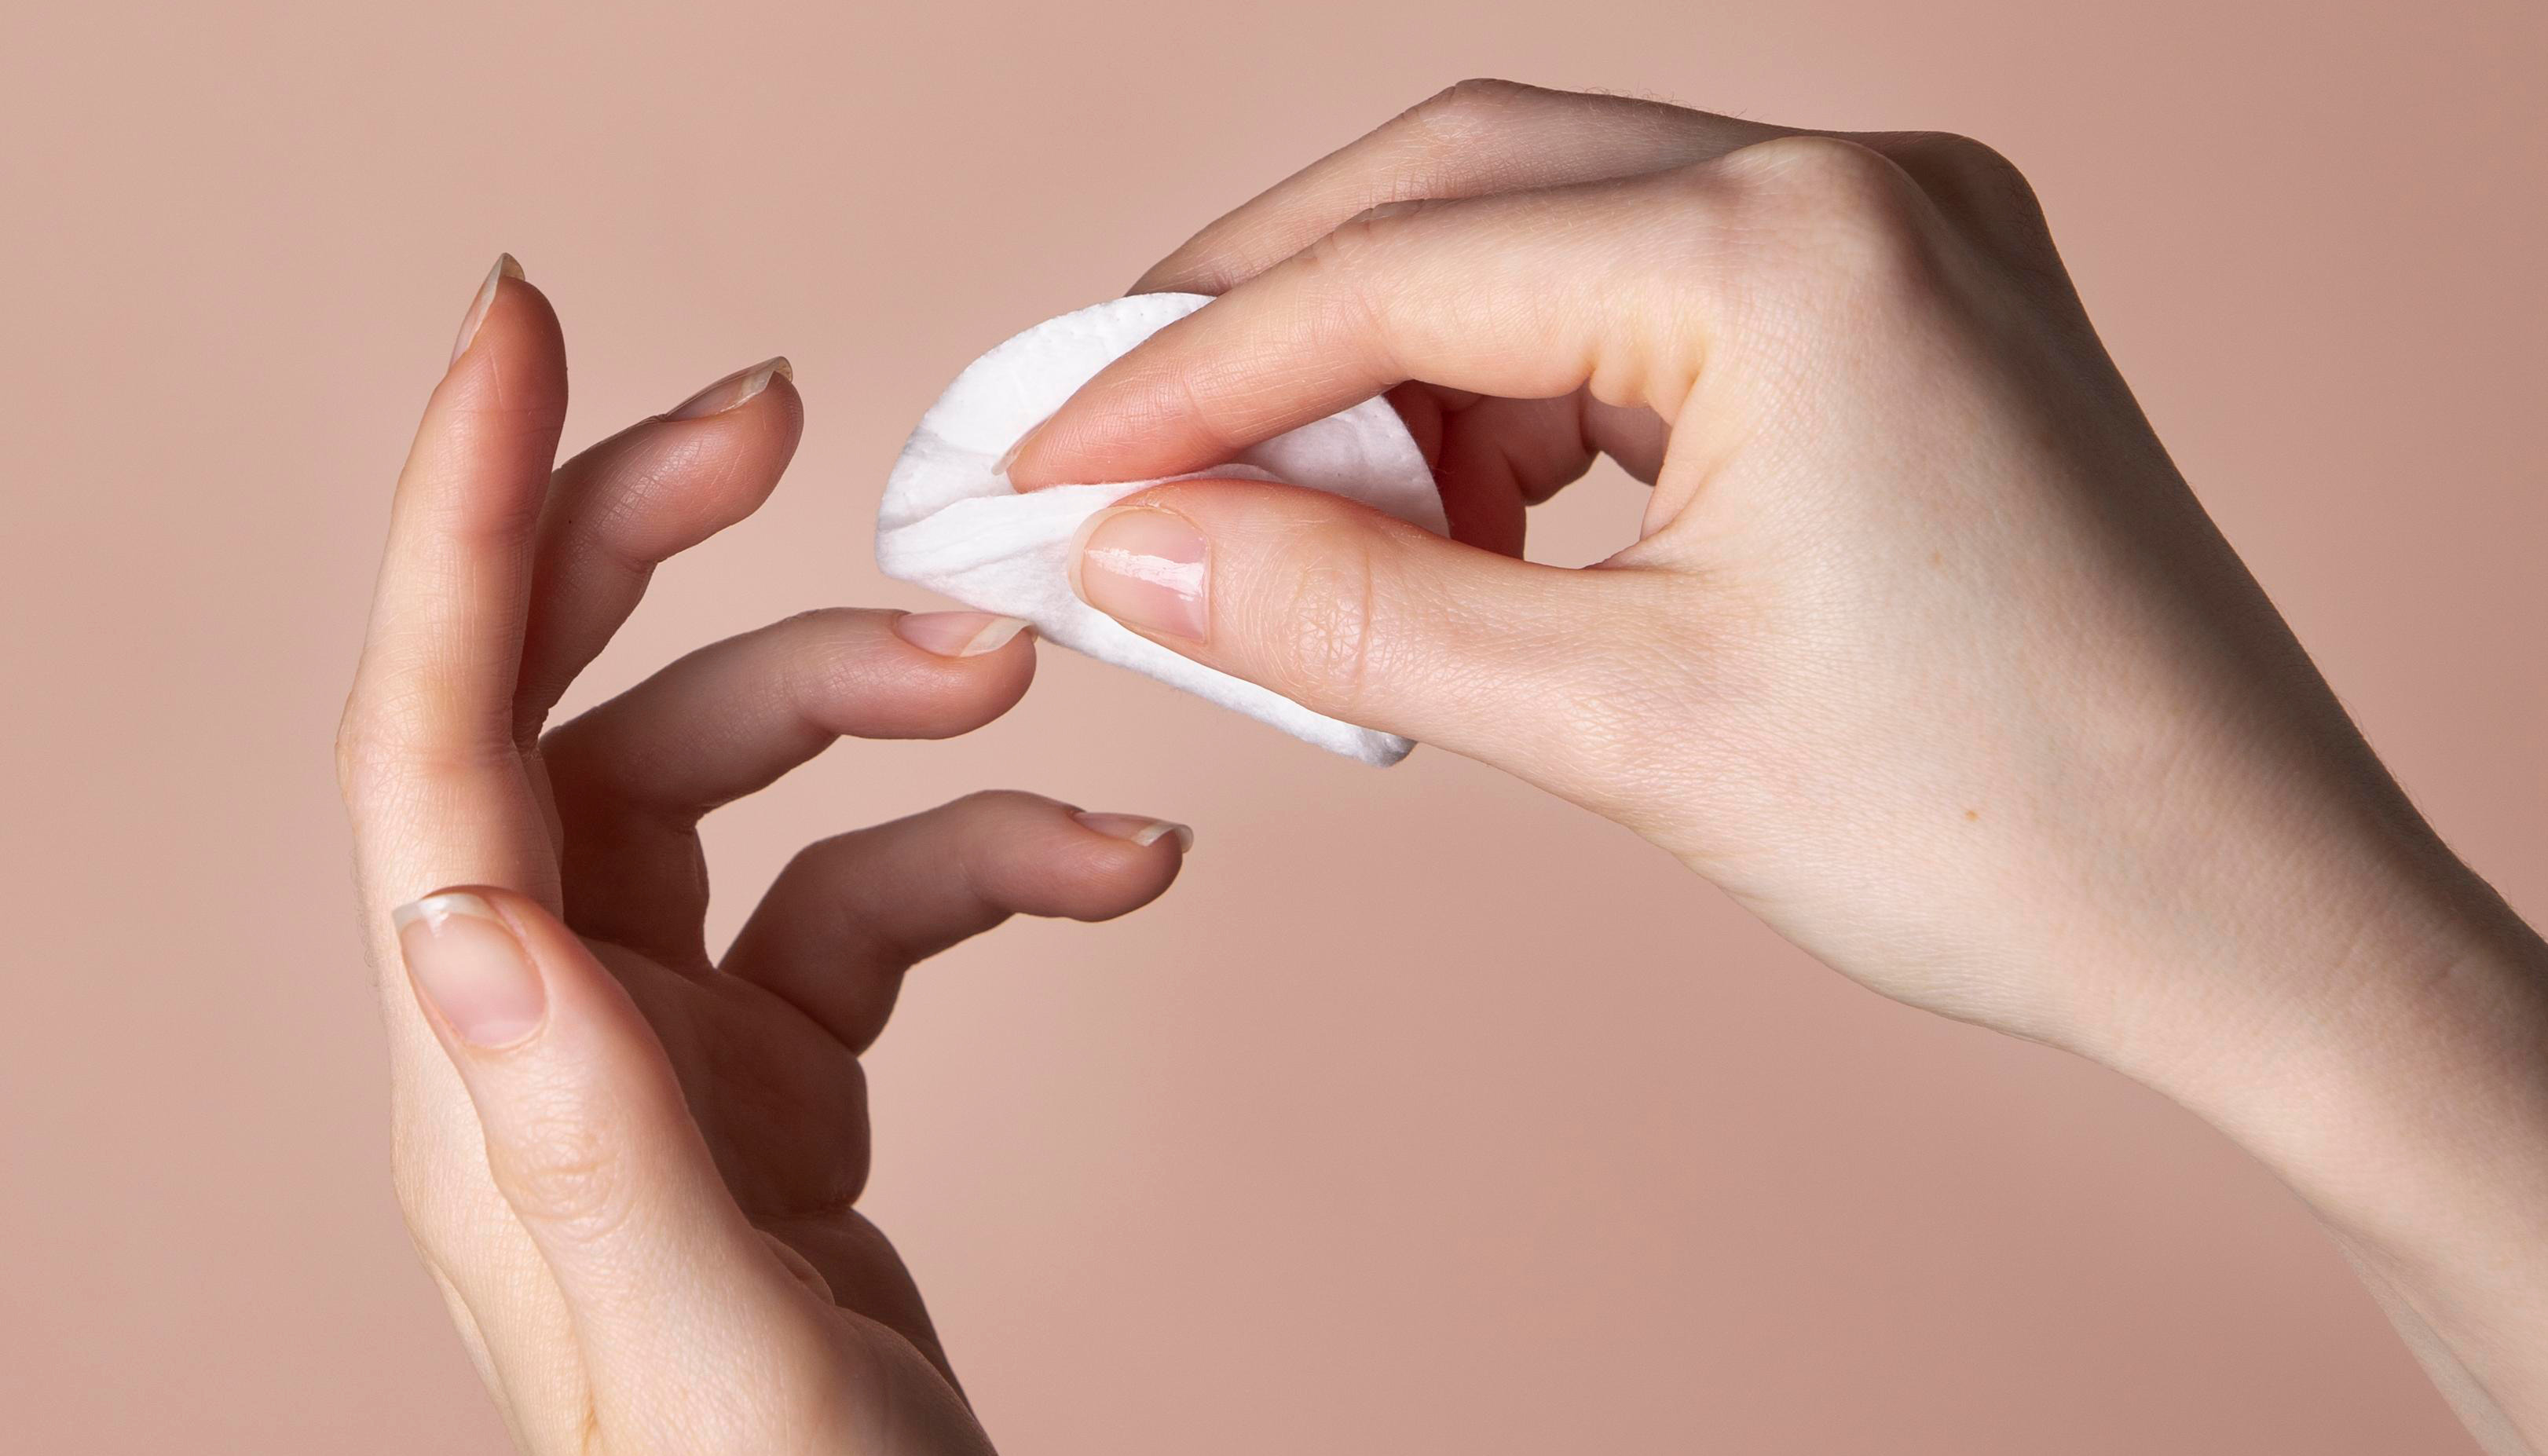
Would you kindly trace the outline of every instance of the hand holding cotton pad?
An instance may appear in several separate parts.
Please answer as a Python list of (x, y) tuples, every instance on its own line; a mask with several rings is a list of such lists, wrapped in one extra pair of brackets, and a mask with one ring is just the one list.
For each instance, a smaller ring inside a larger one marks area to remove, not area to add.
[[(1384, 767), (1401, 760), (1412, 747), (1409, 740), (1330, 719), (1256, 684), (1215, 671), (1143, 638), (1079, 600), (1068, 584), (1068, 553), (1083, 520), (1157, 481), (1058, 486), (1020, 495), (995, 468), (1012, 444), (1108, 364), (1159, 329), (1211, 302), (1199, 294), (1147, 294), (1124, 298), (1053, 318), (1001, 343), (963, 370), (915, 427), (889, 477), (878, 513), (876, 559), (886, 576), (931, 588), (973, 608), (1024, 618), (1047, 639), (1220, 702), (1331, 751)], [(1438, 534), (1447, 531), (1443, 507), (1422, 454), (1393, 409), (1376, 398), (1258, 445), (1207, 475), (1262, 477), (1350, 498)]]

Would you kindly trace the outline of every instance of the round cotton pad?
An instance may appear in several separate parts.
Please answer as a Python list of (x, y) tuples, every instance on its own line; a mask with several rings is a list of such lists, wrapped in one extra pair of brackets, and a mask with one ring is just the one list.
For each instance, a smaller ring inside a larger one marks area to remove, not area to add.
[[(1272, 691), (1202, 666), (1136, 634), (1080, 601), (1068, 587), (1067, 554), (1075, 533), (1087, 516), (1157, 481), (1056, 486), (1021, 496), (994, 467), (1011, 445), (1104, 367), (1154, 332), (1211, 301), (1193, 294), (1146, 294), (1115, 300), (1048, 320), (998, 345), (962, 371), (917, 425), (890, 474), (878, 514), (876, 561), (887, 576), (930, 588), (977, 609), (1024, 618), (1048, 639), (1102, 660), (1128, 667), (1264, 721), (1320, 747), (1379, 766), (1394, 764), (1410, 750), (1410, 741), (1327, 718)], [(1393, 409), (1377, 398), (1253, 447), (1205, 475), (1261, 477), (1350, 498), (1439, 534), (1447, 530), (1442, 504), (1421, 452)]]

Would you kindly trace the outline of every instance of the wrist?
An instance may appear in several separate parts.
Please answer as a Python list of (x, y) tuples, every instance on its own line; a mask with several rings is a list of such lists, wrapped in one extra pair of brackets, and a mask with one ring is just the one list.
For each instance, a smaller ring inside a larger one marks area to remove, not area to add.
[(2141, 804), (2140, 814), (2107, 821), (2095, 853), (2045, 856), (2069, 871), (2067, 885), (2037, 886), (2046, 899), (2071, 907), (2053, 947), (2080, 974), (2061, 978), (2080, 992), (2056, 1016), (2069, 1045), (2232, 1131), (2278, 1122), (2303, 1103), (2373, 1078), (2511, 1068), (2536, 1079), (2547, 1040), (2514, 1054), (2488, 1039), (2548, 1026), (2548, 980), (2540, 942), (2490, 886), (2450, 852), (2357, 737), (2217, 730), (2187, 735), (2160, 756), (2168, 774), (2118, 788), (2111, 801)]
[(2491, 906), (2444, 930), (2411, 917), (2396, 924), (2397, 938), (2368, 941), (2316, 1005), (2287, 1003), (2279, 1020), (2257, 1024), (2201, 1067), (2188, 1060), (2156, 1084), (2257, 1157), (2298, 1193), (2335, 1236), (2463, 1417), (2500, 1434), (2489, 1450), (2531, 1450), (2519, 1433), (2548, 1431), (2548, 1378), (2535, 1353), (2548, 1346), (2548, 949), (2487, 892)]
[(2361, 836), (2312, 855), (2267, 856), (2268, 870), (2232, 884), (2207, 906), (2178, 905), (2172, 919), (2204, 934), (2152, 938), (2153, 956), (2101, 981), (2139, 991), (2138, 1015), (2118, 1011), (2089, 1053), (2214, 1122), (2289, 1177), (2316, 1163), (2298, 1145), (2331, 1118), (2348, 1143), (2401, 1110), (2430, 1112), (2437, 1101), (2475, 1111), (2468, 1099), (2485, 1091), (2491, 1115), (2548, 1118), (2548, 948), (2492, 889), (2417, 824), (2412, 834)]
[(2179, 1036), (2165, 1053), (2121, 1068), (2203, 1116), (2273, 1167), (2324, 1213), (2342, 1215), (2363, 1191), (2390, 1196), (2403, 1154), (2474, 1163), (2540, 1160), (2548, 1151), (2548, 950), (2508, 912), (2440, 924), (2422, 915), (2396, 915), (2325, 950), (2307, 970), (2285, 961), (2256, 968), (2238, 992), (2219, 995), (2211, 1029)]
[[(2518, 1299), (2548, 1318), (2548, 1270), (2490, 1267), (2504, 1249), (2548, 1248), (2548, 948), (2475, 875), (2451, 860), (2395, 879), (2354, 915), (2301, 914), (2236, 963), (2209, 966), (2205, 993), (2176, 1014), (2171, 1032), (2134, 1038), (2113, 1064), (2197, 1113), (2272, 1169), (2357, 1250), (2418, 1288), (2463, 1287), (2511, 1279), (2540, 1284)], [(2452, 1322), (2451, 1311), (2425, 1311), (2438, 1325)]]

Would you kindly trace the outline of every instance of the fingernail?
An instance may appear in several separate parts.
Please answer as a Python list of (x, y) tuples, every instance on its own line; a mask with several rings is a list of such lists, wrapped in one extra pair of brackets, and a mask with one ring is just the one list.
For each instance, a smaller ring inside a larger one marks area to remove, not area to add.
[(774, 376), (793, 380), (792, 365), (781, 355), (722, 378), (689, 398), (665, 417), (677, 420), (692, 419), (720, 413), (743, 405), (766, 390)]
[(503, 279), (522, 280), (525, 274), (518, 263), (509, 253), (502, 253), (491, 270), (464, 318), (452, 351), (451, 361), (456, 362), (467, 351), (483, 324)]
[(998, 458), (993, 467), (993, 475), (1004, 477), (1024, 449), (1034, 438), (1050, 416), (1046, 416), (1046, 420), (1040, 420), (1026, 431)]
[(974, 611), (945, 611), (905, 614), (892, 622), (893, 630), (906, 641), (923, 650), (944, 657), (960, 658), (988, 654), (1005, 646), (1030, 624), (1023, 619)]
[(546, 996), (538, 973), (521, 945), (486, 899), (466, 891), (428, 895), (392, 913), (410, 974), (421, 998), (431, 1005), (464, 1044), (488, 1049), (521, 1042), (542, 1023)]
[(1072, 588), (1085, 602), (1131, 627), (1157, 634), (1201, 642), (1207, 637), (1208, 551), (1205, 536), (1185, 517), (1159, 507), (1109, 507), (1083, 525), (1072, 571)]
[(1180, 854), (1190, 852), (1196, 842), (1193, 830), (1187, 825), (1136, 815), (1096, 812), (1075, 812), (1073, 818), (1094, 832), (1146, 848), (1166, 837), (1175, 836)]

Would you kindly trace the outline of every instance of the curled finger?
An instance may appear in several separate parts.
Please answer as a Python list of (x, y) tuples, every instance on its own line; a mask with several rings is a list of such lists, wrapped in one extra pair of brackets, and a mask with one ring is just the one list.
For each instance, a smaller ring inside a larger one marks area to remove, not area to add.
[(871, 1044), (889, 1016), (903, 973), (910, 966), (1017, 914), (1103, 921), (1156, 899), (1176, 877), (1194, 835), (1183, 825), (1139, 815), (1090, 813), (1030, 793), (985, 791), (898, 821), (826, 840), (799, 854), (774, 883), (724, 958), (725, 971), (765, 986), (804, 1011), (856, 1051)]

